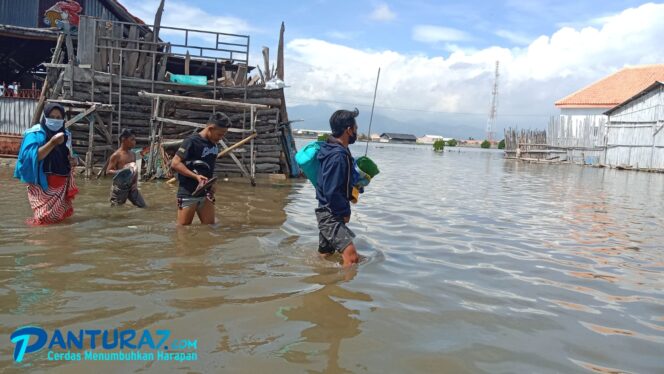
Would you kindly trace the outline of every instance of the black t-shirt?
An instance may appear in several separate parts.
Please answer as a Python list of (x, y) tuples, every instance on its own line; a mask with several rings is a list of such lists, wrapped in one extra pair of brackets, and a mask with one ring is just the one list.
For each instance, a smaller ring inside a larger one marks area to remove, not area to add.
[[(202, 168), (196, 168), (199, 174), (203, 175), (208, 178), (212, 178), (216, 159), (219, 152), (219, 146), (197, 134), (194, 134), (184, 140), (182, 144), (176, 153), (182, 160), (186, 167), (193, 171), (195, 170), (193, 162), (199, 160), (204, 162), (208, 165), (208, 169)], [(198, 185), (198, 181), (178, 173), (179, 186), (177, 196), (180, 197), (189, 197), (194, 192)]]

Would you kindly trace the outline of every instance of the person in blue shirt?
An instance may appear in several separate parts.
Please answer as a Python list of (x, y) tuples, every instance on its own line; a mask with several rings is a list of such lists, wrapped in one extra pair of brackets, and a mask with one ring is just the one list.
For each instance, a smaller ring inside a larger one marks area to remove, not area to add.
[(350, 220), (351, 213), (350, 202), (356, 177), (354, 173), (354, 161), (348, 146), (356, 141), (358, 128), (355, 118), (360, 114), (356, 108), (355, 111), (339, 110), (333, 113), (330, 119), (330, 126), (332, 134), (325, 143), (321, 144), (317, 157), (320, 164), (317, 178), (316, 195), (319, 204), (315, 211), (318, 223), (319, 233), (319, 253), (324, 257), (330, 256), (336, 252), (341, 253), (344, 267), (351, 266), (359, 261), (359, 256), (353, 242), (355, 235), (346, 225)]

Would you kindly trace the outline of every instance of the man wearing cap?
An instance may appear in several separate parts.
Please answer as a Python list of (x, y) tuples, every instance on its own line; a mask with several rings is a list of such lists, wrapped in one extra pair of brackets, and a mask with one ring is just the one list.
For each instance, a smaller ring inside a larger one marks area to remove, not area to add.
[(318, 223), (319, 233), (319, 253), (326, 258), (337, 252), (341, 253), (344, 267), (348, 267), (359, 262), (359, 257), (353, 242), (355, 235), (345, 224), (349, 222), (351, 213), (350, 204), (354, 184), (357, 178), (354, 174), (354, 161), (348, 146), (356, 141), (358, 128), (355, 118), (360, 114), (356, 108), (354, 111), (340, 110), (333, 113), (330, 119), (330, 126), (332, 134), (325, 143), (321, 144), (317, 159), (320, 163), (320, 167), (317, 178), (316, 197), (319, 203), (318, 207), (315, 211)]
[(230, 120), (224, 113), (215, 113), (208, 120), (205, 129), (185, 139), (173, 158), (171, 166), (178, 174), (179, 187), (177, 194), (178, 209), (177, 218), (177, 225), (190, 225), (197, 214), (202, 224), (215, 224), (214, 191), (214, 185), (210, 186), (207, 190), (200, 194), (193, 194), (202, 188), (214, 174), (215, 164), (219, 150), (218, 142), (223, 138), (231, 124)]
[(120, 135), (120, 148), (111, 155), (107, 168), (106, 173), (114, 176), (111, 191), (110, 201), (112, 206), (123, 205), (127, 199), (135, 206), (141, 208), (145, 208), (146, 204), (138, 188), (138, 171), (136, 165), (136, 155), (132, 150), (136, 145), (136, 139), (134, 134), (131, 129), (125, 128)]

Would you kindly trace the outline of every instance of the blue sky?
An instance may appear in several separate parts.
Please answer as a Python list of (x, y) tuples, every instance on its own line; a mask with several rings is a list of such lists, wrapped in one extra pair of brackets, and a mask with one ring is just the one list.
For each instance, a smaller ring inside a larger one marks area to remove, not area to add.
[[(380, 50), (388, 49), (406, 53), (424, 53), (432, 56), (449, 54), (448, 43), (467, 49), (480, 49), (495, 45), (506, 47), (521, 47), (541, 35), (550, 35), (564, 25), (579, 26), (592, 25), (595, 20), (647, 2), (646, 1), (626, 0), (599, 1), (539, 0), (482, 1), (474, 0), (462, 1), (392, 1), (388, 2), (370, 1), (256, 1), (217, 1), (187, 0), (186, 4), (199, 8), (213, 15), (228, 16), (244, 20), (250, 26), (246, 29), (258, 45), (275, 43), (280, 22), (285, 21), (288, 30), (287, 39), (314, 38), (341, 42), (355, 48)], [(444, 40), (428, 42), (414, 39), (414, 31), (418, 25), (435, 26), (458, 30), (464, 33), (455, 38), (450, 35), (440, 35)], [(131, 10), (136, 1), (125, 1)], [(167, 8), (171, 0), (166, 0)]]
[[(281, 20), (286, 23), (286, 92), (290, 113), (306, 121), (302, 127), (313, 128), (325, 127), (326, 118), (335, 108), (355, 106), (365, 113), (370, 105), (377, 67), (382, 68), (377, 104), (377, 114), (387, 130), (405, 126), (418, 135), (425, 133), (459, 136), (481, 136), (486, 125), (495, 61), (501, 60), (498, 119), (498, 132), (505, 127), (545, 127), (550, 115), (555, 114), (554, 101), (625, 66), (643, 64), (664, 63), (664, 50), (659, 47), (664, 30), (664, 4), (629, 0), (603, 1), (536, 1), (514, 0), (495, 2), (470, 0), (461, 2), (415, 1), (313, 1), (308, 2), (167, 0), (163, 24), (168, 25), (251, 35), (251, 64), (259, 63), (261, 46), (269, 46), (274, 59)], [(129, 10), (151, 24), (158, 0), (122, 0)]]

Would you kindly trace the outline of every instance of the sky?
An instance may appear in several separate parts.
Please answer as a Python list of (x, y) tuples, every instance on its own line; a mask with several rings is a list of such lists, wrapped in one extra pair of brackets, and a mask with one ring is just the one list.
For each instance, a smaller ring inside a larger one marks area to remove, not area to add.
[[(556, 115), (555, 101), (623, 67), (645, 64), (664, 63), (664, 3), (624, 0), (585, 1), (581, 0), (435, 1), (418, 0), (406, 1), (238, 1), (166, 0), (162, 25), (250, 35), (250, 65), (262, 65), (261, 47), (268, 46), (275, 62), (280, 24), (285, 21), (285, 89), (290, 120), (304, 120), (293, 125), (298, 128), (325, 129), (332, 111), (341, 108), (360, 108), (360, 132), (367, 132), (377, 72), (381, 69), (371, 133), (400, 132), (418, 135), (433, 134), (459, 138), (484, 137), (491, 100), (496, 61), (499, 61), (497, 124), (494, 129), (499, 139), (505, 127), (544, 128), (552, 115)], [(121, 0), (131, 12), (152, 24), (158, 0)], [(164, 34), (164, 40), (177, 36)]]

